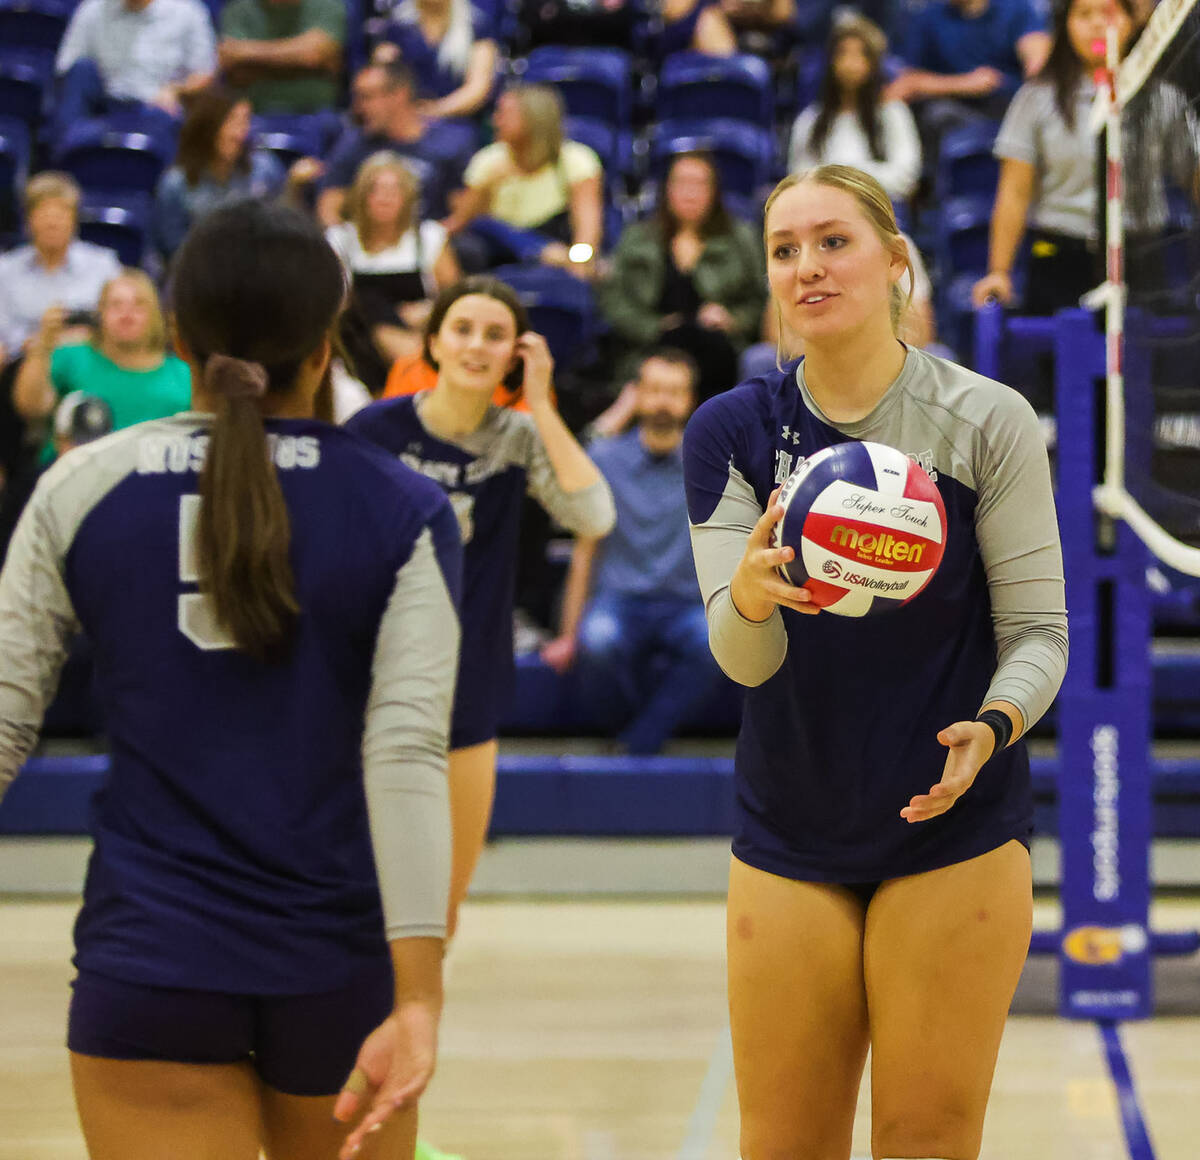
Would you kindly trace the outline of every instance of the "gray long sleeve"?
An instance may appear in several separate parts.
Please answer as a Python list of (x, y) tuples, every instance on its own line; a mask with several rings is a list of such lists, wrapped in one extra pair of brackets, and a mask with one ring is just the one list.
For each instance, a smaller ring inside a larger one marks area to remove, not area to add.
[(752, 622), (741, 615), (731, 599), (730, 585), (734, 573), (745, 552), (746, 541), (763, 512), (750, 485), (736, 468), (731, 466), (725, 491), (710, 518), (700, 525), (691, 524), (691, 535), (698, 579), (707, 614), (710, 648), (720, 668), (735, 682), (748, 687), (758, 686), (771, 677), (783, 663), (787, 650), (787, 636), (778, 606), (764, 622)]
[(47, 497), (46, 478), (35, 492), (18, 524), (0, 578), (0, 798), (36, 744), (46, 708), (52, 701), (72, 637), (78, 628), (73, 607), (63, 580), (62, 561), (69, 539), (56, 524)]
[(449, 720), (457, 668), (459, 636), (458, 617), (437, 560), (429, 530), (423, 531), (408, 562), (401, 568), (378, 634), (362, 749), (368, 816), (388, 939), (445, 936), (451, 852), (447, 762)]
[(985, 441), (975, 528), (988, 585), (999, 662), (984, 700), (1006, 700), (1020, 709), (1026, 730), (1047, 712), (1066, 674), (1068, 642), (1063, 563), (1048, 460), (1035, 415), (1023, 401), (1000, 421), (989, 424)]
[(558, 523), (576, 535), (588, 538), (599, 538), (607, 535), (615, 525), (616, 517), (615, 505), (608, 482), (602, 477), (590, 486), (575, 492), (567, 492), (561, 486), (545, 448), (532, 421), (514, 412), (514, 418), (525, 420), (528, 441), (525, 459), (527, 474), (527, 491)]

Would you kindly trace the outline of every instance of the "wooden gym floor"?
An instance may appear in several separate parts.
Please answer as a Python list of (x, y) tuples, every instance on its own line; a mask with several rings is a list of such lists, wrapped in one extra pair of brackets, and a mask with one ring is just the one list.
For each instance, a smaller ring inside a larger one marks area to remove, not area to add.
[[(736, 1160), (737, 1122), (724, 1016), (722, 903), (711, 901), (471, 901), (464, 909), (460, 935), (451, 957), (439, 1072), (423, 1103), (423, 1136), (472, 1160)], [(69, 979), (70, 935), (77, 899), (29, 900), (0, 901), (0, 1160), (85, 1160), (71, 1099), (63, 1038)], [(1096, 1027), (1053, 1017), (1053, 964), (1032, 961), (1018, 994), (998, 1066), (982, 1160), (1122, 1160), (1130, 1154), (1124, 1142), (1117, 1100)], [(1126, 1052), (1158, 1160), (1195, 1160), (1200, 1126), (1200, 960), (1175, 963), (1163, 1003), (1169, 1013), (1122, 1029)], [(1200, 924), (1200, 898), (1161, 900), (1154, 909), (1157, 927), (1174, 930)], [(855, 1134), (855, 1156), (869, 1156), (869, 1119), (861, 1111)], [(1053, 903), (1038, 903), (1038, 925), (1055, 925)]]

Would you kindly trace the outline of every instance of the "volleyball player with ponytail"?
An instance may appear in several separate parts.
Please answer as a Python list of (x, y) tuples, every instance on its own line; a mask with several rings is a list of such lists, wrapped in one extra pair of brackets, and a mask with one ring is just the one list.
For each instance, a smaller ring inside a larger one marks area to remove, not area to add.
[[(416, 1100), (434, 1068), (450, 861), (446, 755), (458, 640), (456, 601), (461, 560), (457, 522), (441, 490), (369, 445), (314, 418), (324, 404), (331, 339), (344, 292), (340, 263), (314, 224), (284, 208), (243, 202), (217, 209), (196, 227), (177, 255), (172, 292), (179, 351), (193, 370), (193, 411), (130, 428), (64, 456), (42, 479), (17, 530), (0, 582), (0, 790), (29, 755), (72, 633), (81, 625), (92, 641), (112, 752), (110, 775), (92, 810), (93, 851), (78, 925), (68, 1040), (77, 1105), (92, 1160), (257, 1160), (328, 1160), (340, 1149), (367, 1157), (412, 1157)], [(332, 1113), (357, 1056), (354, 1098), (343, 1096), (339, 1113), (369, 1092), (374, 1102), (349, 1139)]]
[[(976, 1160), (1004, 1022), (1029, 945), (1033, 901), (1028, 846), (1033, 817), (1029, 762), (1020, 737), (1049, 707), (1066, 670), (1067, 636), (1062, 559), (1045, 447), (1032, 408), (1014, 391), (898, 340), (908, 253), (887, 195), (875, 179), (852, 167), (829, 165), (781, 181), (764, 206), (764, 237), (769, 283), (783, 333), (804, 341), (805, 358), (712, 398), (695, 412), (684, 439), (684, 472), (698, 575), (715, 659), (747, 690), (735, 761), (738, 803), (727, 913), (728, 981), (743, 1160), (848, 1160), (864, 1061), (871, 1052), (871, 1153), (877, 1159)], [(852, 440), (876, 441), (905, 451), (931, 474), (948, 513), (944, 555), (934, 578), (916, 599), (883, 615), (853, 619), (818, 610), (809, 592), (781, 581), (776, 568), (794, 558), (792, 547), (772, 547), (771, 532), (783, 514), (778, 487), (805, 457)]]

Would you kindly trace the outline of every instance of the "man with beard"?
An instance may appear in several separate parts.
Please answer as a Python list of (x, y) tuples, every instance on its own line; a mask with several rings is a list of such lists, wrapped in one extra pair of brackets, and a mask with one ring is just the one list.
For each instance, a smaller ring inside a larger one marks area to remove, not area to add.
[(579, 694), (599, 723), (617, 735), (617, 745), (628, 754), (656, 754), (696, 708), (705, 704), (723, 679), (709, 650), (707, 625), (693, 563), (684, 490), (681, 450), (684, 428), (694, 408), (698, 369), (690, 354), (661, 347), (642, 361), (635, 389), (635, 427), (624, 434), (591, 444), (589, 454), (612, 488), (617, 514), (615, 529), (604, 539), (577, 538), (566, 582), (559, 636), (542, 648), (543, 659), (560, 673), (576, 668)]

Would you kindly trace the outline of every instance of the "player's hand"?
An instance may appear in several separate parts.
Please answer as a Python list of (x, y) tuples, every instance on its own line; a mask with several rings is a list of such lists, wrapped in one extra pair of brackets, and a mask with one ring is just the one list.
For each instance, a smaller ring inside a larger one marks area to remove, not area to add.
[(767, 620), (776, 605), (814, 615), (821, 610), (812, 603), (811, 593), (784, 580), (777, 569), (795, 558), (794, 550), (789, 547), (776, 548), (771, 546), (772, 530), (785, 513), (778, 501), (781, 488), (776, 488), (769, 499), (766, 511), (756, 524), (748, 539), (745, 551), (731, 581), (730, 592), (735, 608), (748, 620), (761, 622)]
[(559, 636), (543, 645), (540, 653), (541, 659), (555, 671), (561, 675), (566, 673), (572, 666), (575, 659), (577, 647), (576, 639), (572, 636)]
[(400, 1005), (364, 1042), (355, 1061), (355, 1068), (335, 1103), (334, 1118), (348, 1123), (370, 1106), (356, 1127), (348, 1135), (339, 1153), (339, 1160), (349, 1160), (358, 1153), (367, 1134), (380, 1128), (394, 1112), (414, 1104), (430, 1081), (435, 1067), (439, 1010), (429, 1002), (411, 1001)]
[(972, 288), (972, 301), (974, 306), (981, 307), (985, 305), (990, 301), (995, 301), (1002, 305), (1007, 305), (1011, 302), (1013, 295), (1012, 281), (1009, 274), (1002, 272), (994, 272), (986, 275), (975, 283)]
[(522, 385), (524, 396), (531, 409), (539, 405), (553, 405), (552, 385), (553, 358), (544, 337), (533, 331), (527, 331), (518, 338), (516, 345), (516, 356), (523, 362), (524, 370)]
[(938, 732), (937, 740), (949, 750), (946, 758), (941, 781), (932, 787), (928, 794), (914, 796), (907, 807), (900, 811), (901, 817), (911, 823), (924, 821), (947, 812), (972, 785), (980, 769), (992, 755), (995, 745), (995, 734), (988, 724), (976, 721), (959, 721)]

